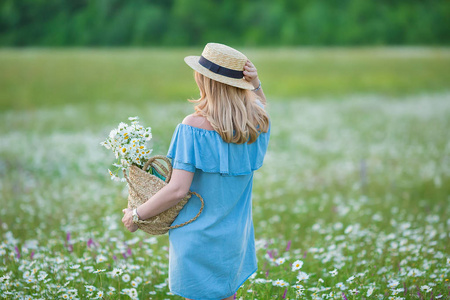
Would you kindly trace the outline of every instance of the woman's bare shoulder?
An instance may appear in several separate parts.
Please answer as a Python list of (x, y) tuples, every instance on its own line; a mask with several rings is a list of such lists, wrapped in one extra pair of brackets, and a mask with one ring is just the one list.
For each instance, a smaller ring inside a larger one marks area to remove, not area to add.
[(198, 115), (194, 114), (192, 114), (185, 117), (182, 123), (186, 125), (203, 129), (208, 130), (214, 130), (209, 121), (205, 117)]

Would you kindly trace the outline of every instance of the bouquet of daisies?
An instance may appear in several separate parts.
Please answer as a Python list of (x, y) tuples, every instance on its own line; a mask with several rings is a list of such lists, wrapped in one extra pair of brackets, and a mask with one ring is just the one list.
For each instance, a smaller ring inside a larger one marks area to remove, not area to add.
[[(152, 149), (146, 147), (146, 142), (152, 140), (151, 127), (145, 128), (139, 124), (138, 117), (130, 117), (131, 125), (121, 122), (117, 129), (113, 129), (110, 133), (108, 138), (100, 144), (108, 149), (112, 149), (118, 162), (112, 164), (116, 168), (114, 171), (108, 170), (112, 180), (127, 182), (129, 187), (128, 204), (129, 209), (133, 209), (144, 203), (161, 189), (169, 183), (173, 169), (171, 162), (166, 156), (158, 155), (151, 157)], [(145, 220), (140, 220), (136, 221), (138, 228), (150, 234), (155, 235), (165, 234), (170, 229), (181, 227), (186, 225), (196, 220), (203, 210), (204, 204), (203, 198), (199, 194), (190, 191), (184, 198), (175, 205), (157, 215)], [(188, 201), (192, 195), (196, 195), (201, 201), (201, 207), (197, 215), (188, 221), (181, 224), (171, 226), (180, 211)], [(123, 172), (123, 178), (119, 178), (118, 171)]]
[(118, 161), (112, 165), (114, 166), (113, 170), (108, 169), (111, 179), (111, 180), (124, 182), (127, 179), (119, 177), (119, 172), (126, 169), (132, 165), (142, 168), (147, 160), (149, 159), (153, 149), (146, 147), (146, 142), (151, 140), (152, 136), (150, 127), (145, 128), (139, 124), (139, 119), (137, 116), (128, 118), (131, 121), (131, 125), (121, 122), (117, 129), (113, 129), (106, 140), (99, 144), (113, 151), (117, 160)]

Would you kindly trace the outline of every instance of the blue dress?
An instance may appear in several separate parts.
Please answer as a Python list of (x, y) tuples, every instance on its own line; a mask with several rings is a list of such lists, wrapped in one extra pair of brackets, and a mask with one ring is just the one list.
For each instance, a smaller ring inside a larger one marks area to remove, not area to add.
[[(190, 189), (201, 195), (205, 203), (203, 211), (195, 221), (182, 227), (169, 230), (169, 288), (172, 293), (180, 296), (197, 300), (208, 299), (222, 299), (233, 295), (238, 289), (257, 269), (257, 262), (252, 214), (252, 195), (253, 172), (262, 166), (269, 140), (270, 132), (261, 134), (253, 144), (226, 143), (216, 131), (203, 129), (179, 123), (173, 135), (167, 156), (172, 159), (173, 168), (194, 172), (194, 176)], [(200, 200), (193, 195), (171, 225), (176, 225), (189, 220), (197, 214), (201, 206)]]

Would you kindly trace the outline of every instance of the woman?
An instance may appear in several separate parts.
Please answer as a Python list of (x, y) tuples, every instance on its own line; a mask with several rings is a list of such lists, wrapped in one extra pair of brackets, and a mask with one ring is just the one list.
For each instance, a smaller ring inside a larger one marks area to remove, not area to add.
[[(242, 53), (225, 45), (208, 42), (201, 56), (187, 56), (184, 61), (195, 70), (195, 79), (200, 91), (200, 99), (190, 101), (196, 103), (194, 114), (187, 116), (174, 132), (167, 156), (172, 159), (173, 169), (172, 181), (136, 210), (138, 217), (144, 219), (154, 216), (175, 205), (191, 190), (201, 195), (205, 202), (204, 210), (197, 220), (185, 226), (169, 230), (169, 287), (171, 292), (187, 299), (232, 299), (237, 290), (257, 269), (257, 261), (255, 247), (251, 196), (254, 171), (262, 166), (269, 139), (270, 129), (269, 117), (264, 110), (266, 99), (261, 87), (256, 68)], [(172, 225), (181, 224), (196, 215), (201, 205), (199, 199), (193, 196), (183, 208)], [(123, 223), (133, 233), (138, 227), (132, 222), (132, 210), (124, 209)]]

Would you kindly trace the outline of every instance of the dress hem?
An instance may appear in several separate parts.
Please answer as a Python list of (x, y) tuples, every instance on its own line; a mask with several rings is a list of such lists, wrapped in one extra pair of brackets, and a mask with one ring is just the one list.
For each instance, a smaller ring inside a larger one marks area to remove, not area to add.
[[(247, 281), (249, 278), (251, 276), (259, 269), (257, 268), (247, 276), (238, 286), (234, 291), (233, 293), (226, 296), (215, 298), (199, 298), (196, 299), (204, 300), (213, 300), (220, 299), (220, 300), (231, 296), (235, 294), (245, 281)], [(170, 290), (170, 292), (174, 294), (182, 297), (197, 300), (195, 299), (197, 298), (193, 297), (183, 295), (180, 293)]]

